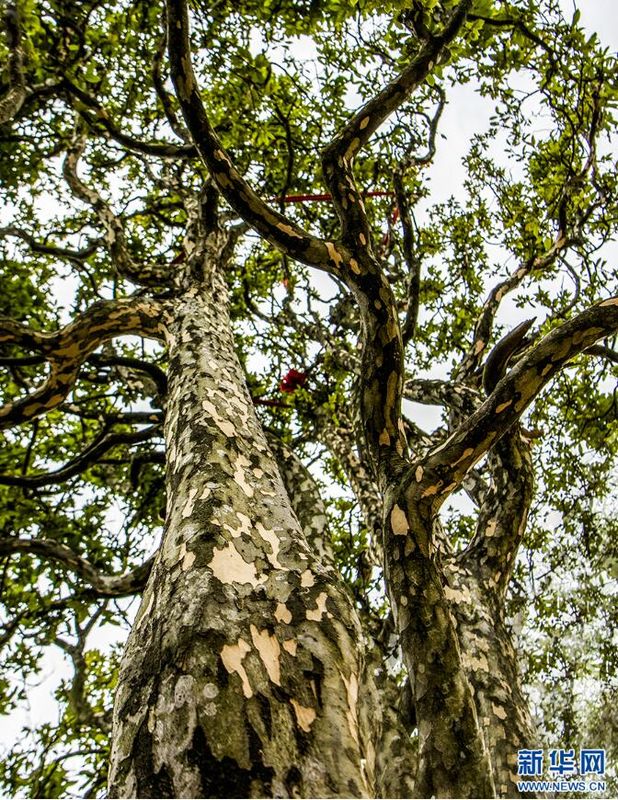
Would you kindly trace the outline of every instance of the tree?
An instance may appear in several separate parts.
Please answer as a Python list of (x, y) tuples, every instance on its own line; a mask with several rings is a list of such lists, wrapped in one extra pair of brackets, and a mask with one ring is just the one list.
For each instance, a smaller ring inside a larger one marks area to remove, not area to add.
[[(46, 646), (59, 646), (74, 665), (74, 677), (57, 691), (64, 716), (5, 761), (3, 780), (12, 790), (59, 797), (72, 786), (71, 759), (79, 758), (86, 792), (101, 793), (109, 741), (109, 796), (171, 797), (318, 796), (517, 796), (517, 750), (539, 744), (520, 673), (520, 660), (529, 653), (528, 680), (543, 673), (535, 649), (516, 639), (510, 620), (529, 604), (530, 582), (542, 562), (556, 576), (567, 540), (588, 558), (578, 619), (584, 630), (617, 622), (607, 592), (593, 594), (612, 532), (602, 513), (616, 444), (616, 410), (609, 386), (618, 304), (601, 249), (616, 231), (616, 181), (608, 145), (615, 94), (613, 58), (553, 1), (457, 0), (345, 4), (322, 2), (159, 3), (47, 2), (7, 4), (0, 116), (3, 153), (0, 172), (11, 221), (1, 229), (5, 277), (0, 338), (3, 365), (2, 584), (4, 661), (25, 675), (36, 670)], [(466, 83), (492, 102), (495, 112), (471, 142), (460, 196), (434, 204), (427, 169), (439, 156), (440, 120), (450, 96)], [(610, 704), (614, 646), (606, 640), (589, 659), (563, 659), (572, 682), (592, 674)], [(143, 595), (121, 658), (94, 649), (87, 639), (98, 626), (128, 622), (125, 597)], [(426, 433), (409, 402), (441, 407), (441, 427)], [(582, 723), (562, 709), (565, 743), (576, 742)], [(4, 710), (14, 707), (24, 689), (4, 681)], [(551, 538), (543, 533), (542, 514), (560, 516)], [(535, 603), (554, 601), (556, 587), (547, 583)], [(447, 502), (466, 492), (471, 513)], [(508, 296), (514, 298), (515, 318), (500, 316)], [(524, 540), (530, 559), (516, 561)], [(546, 625), (551, 607), (532, 622)], [(326, 492), (331, 480), (348, 490)]]

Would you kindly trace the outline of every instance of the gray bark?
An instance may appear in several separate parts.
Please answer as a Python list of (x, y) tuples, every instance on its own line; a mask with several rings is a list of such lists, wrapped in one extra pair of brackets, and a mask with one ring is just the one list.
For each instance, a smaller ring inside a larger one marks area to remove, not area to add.
[(169, 797), (368, 796), (373, 793), (374, 752), (371, 742), (364, 741), (358, 722), (366, 716), (359, 693), (362, 665), (358, 616), (334, 569), (324, 564), (307, 544), (258, 421), (233, 347), (224, 282), (215, 272), (174, 301), (174, 313), (167, 332), (170, 362), (166, 423), (168, 515), (164, 536), (123, 659), (116, 698), (110, 778), (110, 796)]

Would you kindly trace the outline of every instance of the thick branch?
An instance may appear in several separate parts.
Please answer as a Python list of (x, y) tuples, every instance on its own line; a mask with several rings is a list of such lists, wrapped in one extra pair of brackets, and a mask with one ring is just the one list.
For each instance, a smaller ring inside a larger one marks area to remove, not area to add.
[(506, 592), (517, 554), (525, 529), (533, 493), (534, 473), (530, 453), (530, 442), (521, 435), (519, 426), (515, 426), (493, 447), (488, 460), (488, 467), (492, 480), (484, 496), (477, 522), (475, 535), (460, 558), (476, 576), (480, 572), (484, 577), (482, 584), (501, 596)]
[(200, 154), (223, 196), (242, 219), (282, 252), (299, 261), (333, 272), (337, 271), (338, 261), (331, 258), (332, 244), (327, 243), (303, 230), (285, 216), (269, 207), (255, 192), (238, 171), (213, 130), (200, 96), (191, 61), (188, 14), (185, 0), (168, 0), (167, 6), (168, 20), (168, 44), (172, 78), (185, 121)]
[(465, 21), (472, 0), (463, 0), (456, 8), (444, 29), (439, 35), (430, 37), (423, 45), (414, 59), (399, 75), (356, 112), (323, 151), (322, 163), (325, 180), (330, 191), (342, 226), (342, 241), (348, 245), (352, 242), (365, 248), (370, 246), (370, 232), (361, 197), (355, 182), (352, 169), (355, 157), (385, 120), (396, 110), (425, 79), (450, 42), (456, 37)]
[(39, 556), (44, 559), (57, 562), (76, 573), (80, 578), (90, 585), (96, 594), (105, 597), (119, 597), (135, 594), (143, 589), (151, 569), (154, 558), (149, 559), (141, 565), (130, 572), (118, 576), (107, 575), (96, 570), (89, 561), (76, 553), (70, 548), (53, 540), (0, 537), (0, 555), (12, 555), (18, 553), (27, 553)]
[(409, 486), (408, 492), (429, 498), (439, 505), (462, 481), (468, 470), (481, 459), (509, 428), (519, 420), (525, 410), (549, 381), (568, 361), (618, 330), (618, 298), (610, 298), (591, 307), (553, 330), (537, 343), (498, 383), (489, 398), (439, 447), (430, 453), (422, 463), (415, 466), (404, 480)]
[(532, 318), (521, 323), (499, 340), (489, 353), (484, 366), (482, 379), (483, 387), (487, 395), (491, 394), (498, 382), (503, 376), (512, 357), (527, 346), (526, 334), (533, 324), (536, 318)]
[(60, 405), (67, 397), (76, 379), (81, 365), (90, 354), (104, 342), (117, 336), (133, 334), (161, 340), (165, 332), (165, 322), (163, 308), (160, 303), (142, 296), (124, 300), (104, 301), (95, 304), (71, 323), (56, 333), (44, 333), (32, 329), (12, 319), (0, 318), (0, 343), (14, 343), (42, 354), (50, 364), (50, 372), (44, 384), (25, 398), (17, 400), (0, 408), (0, 428), (6, 428), (37, 417)]
[(277, 460), (279, 471), (295, 514), (299, 520), (308, 543), (325, 564), (331, 565), (334, 560), (328, 527), (325, 507), (316, 481), (307, 468), (294, 452), (273, 435), (268, 435), (268, 443)]

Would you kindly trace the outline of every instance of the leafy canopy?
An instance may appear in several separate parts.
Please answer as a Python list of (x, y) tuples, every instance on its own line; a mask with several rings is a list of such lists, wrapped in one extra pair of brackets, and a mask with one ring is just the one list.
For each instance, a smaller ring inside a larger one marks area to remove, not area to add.
[[(376, 244), (403, 315), (409, 379), (453, 378), (476, 337), (486, 298), (498, 286), (506, 298), (487, 332), (492, 343), (517, 322), (535, 315), (542, 331), (615, 289), (615, 269), (604, 261), (616, 229), (616, 175), (610, 141), (616, 100), (615, 58), (581, 25), (579, 11), (566, 19), (557, 0), (475, 0), (463, 32), (425, 82), (376, 134), (355, 164)], [(189, 140), (168, 77), (162, 4), (141, 1), (116, 3), (25, 0), (15, 9), (20, 33), (26, 96), (17, 113), (0, 127), (3, 218), (0, 241), (3, 274), (0, 314), (51, 331), (99, 300), (130, 295), (136, 288), (115, 272), (97, 209), (80, 197), (63, 166), (80, 130), (85, 138), (76, 173), (122, 221), (127, 249), (135, 262), (168, 263), (181, 256), (190, 203), (208, 177)], [(418, 49), (419, 31), (437, 29), (457, 4), (452, 0), (419, 2), (243, 1), (192, 5), (193, 46), (203, 99), (220, 140), (263, 198), (324, 238), (335, 234), (336, 216), (324, 193), (318, 154), (351, 112), (396, 74)], [(618, 741), (609, 710), (615, 702), (618, 555), (611, 509), (617, 435), (614, 361), (579, 358), (536, 403), (525, 424), (544, 433), (534, 449), (539, 483), (532, 518), (510, 595), (512, 615), (526, 631), (521, 641), (526, 681), (545, 690), (537, 712), (552, 742), (577, 743), (582, 737), (615, 753)], [(71, 548), (101, 573), (119, 575), (137, 568), (157, 546), (165, 507), (162, 432), (165, 354), (159, 347), (134, 338), (116, 340), (87, 360), (67, 402), (44, 417), (5, 432), (0, 464), (0, 537), (41, 538)], [(348, 422), (357, 361), (358, 312), (338, 283), (291, 262), (248, 231), (228, 274), (237, 343), (248, 383), (264, 425), (313, 463), (330, 492), (329, 515), (337, 557), (361, 607), (371, 604), (380, 579), (368, 553), (372, 533), (351, 495), (339, 460), (323, 446), (322, 426)], [(119, 650), (96, 647), (99, 631), (117, 627), (120, 641), (136, 607), (127, 598), (105, 597), (61, 559), (0, 550), (3, 679), (0, 685), (0, 714), (22, 708), (33, 676), (44, 669), (50, 648), (59, 648), (72, 671), (55, 689), (59, 717), (25, 734), (4, 757), (0, 777), (3, 791), (50, 797), (103, 792), (110, 708)], [(11, 402), (44, 378), (44, 364), (16, 345), (1, 345), (3, 401)], [(446, 530), (463, 545), (473, 533), (474, 511), (462, 501), (443, 514)], [(463, 155), (461, 181), (445, 190), (438, 183), (440, 161), (452, 150)], [(0, 46), (0, 97), (11, 88), (11, 26)], [(480, 111), (478, 129), (463, 143), (457, 124), (471, 98)], [(284, 395), (279, 384), (291, 367), (308, 374), (304, 386)], [(411, 424), (428, 425), (418, 403), (405, 405)], [(594, 713), (580, 700), (592, 686), (596, 695)], [(437, 426), (450, 424), (446, 407)]]

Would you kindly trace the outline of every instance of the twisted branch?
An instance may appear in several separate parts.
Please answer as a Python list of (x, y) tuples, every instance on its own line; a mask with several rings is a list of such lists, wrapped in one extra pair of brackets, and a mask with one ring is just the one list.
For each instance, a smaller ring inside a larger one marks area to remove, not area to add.
[(59, 406), (67, 397), (76, 379), (81, 365), (88, 356), (104, 342), (117, 336), (134, 334), (156, 339), (163, 339), (165, 331), (164, 309), (161, 304), (154, 300), (141, 297), (135, 297), (122, 300), (102, 301), (95, 304), (71, 323), (55, 333), (44, 333), (32, 329), (12, 319), (0, 317), (0, 344), (10, 343), (19, 345), (43, 355), (50, 364), (50, 370), (47, 380), (37, 389), (26, 397), (0, 407), (0, 428), (6, 428), (37, 417)]
[(532, 347), (505, 376), (500, 379), (489, 397), (468, 419), (464, 421), (446, 441), (429, 453), (422, 463), (414, 465), (404, 478), (405, 494), (411, 498), (423, 498), (436, 509), (461, 483), (466, 474), (520, 418), (526, 409), (543, 388), (566, 363), (601, 340), (616, 333), (618, 329), (618, 297), (599, 302), (553, 330)]

